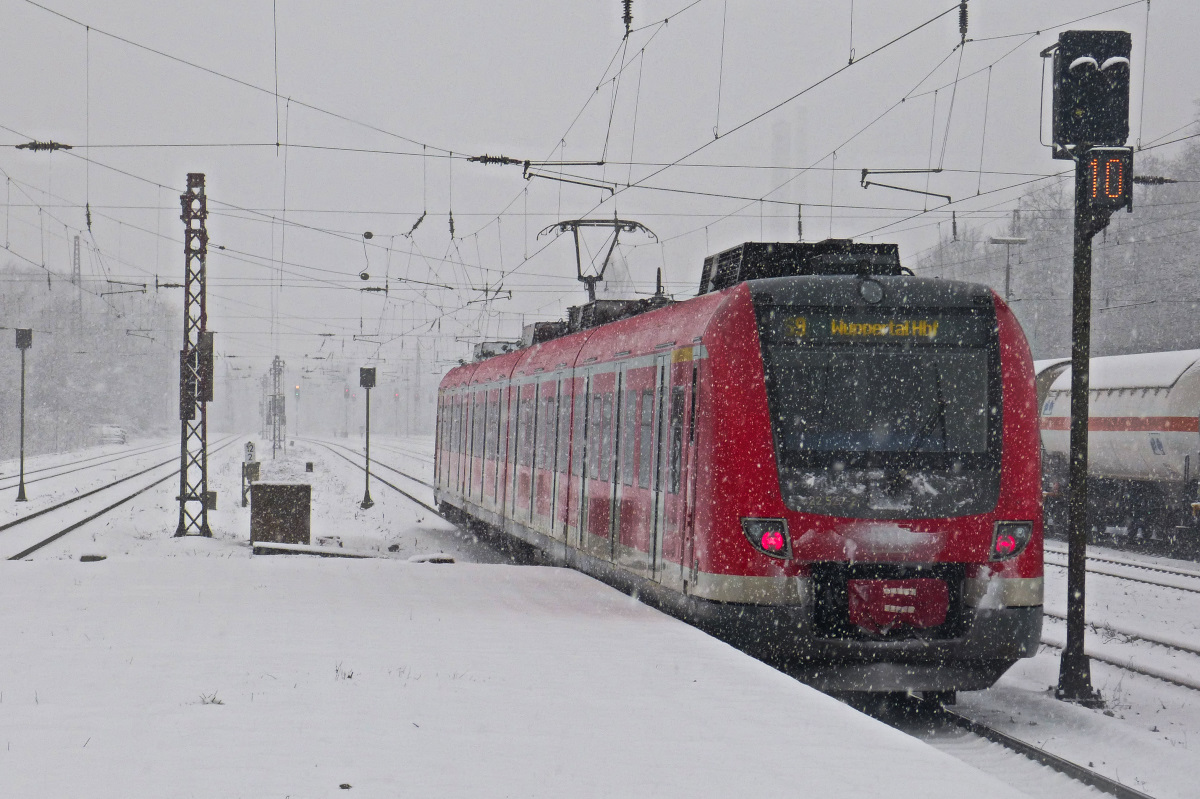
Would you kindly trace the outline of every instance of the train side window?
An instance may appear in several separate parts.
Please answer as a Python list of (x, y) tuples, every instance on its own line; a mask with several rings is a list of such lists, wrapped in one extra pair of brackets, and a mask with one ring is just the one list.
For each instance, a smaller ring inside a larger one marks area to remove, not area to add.
[(514, 417), (515, 433), (513, 440), (514, 449), (511, 454), (515, 463), (522, 466), (527, 463), (524, 448), (524, 442), (528, 424), (526, 410), (526, 402), (521, 388), (516, 386), (514, 399), (515, 407)]
[(454, 417), (453, 442), (452, 446), (454, 451), (457, 453), (462, 453), (463, 400), (462, 395), (455, 397), (453, 413)]
[(460, 422), (459, 426), (460, 438), (458, 445), (460, 453), (466, 454), (469, 431), (468, 425), (469, 417), (468, 419), (469, 401), (470, 397), (469, 393), (464, 393), (461, 399), (459, 408), (460, 412)]
[(570, 437), (570, 416), (572, 404), (571, 397), (568, 393), (570, 382), (564, 380), (561, 384), (561, 389), (558, 408), (558, 418), (556, 428), (557, 453), (556, 458), (556, 470), (563, 474), (567, 473)]
[(469, 457), (472, 453), (472, 445), (474, 421), (473, 405), (475, 398), (474, 393), (468, 390), (463, 399), (463, 452)]
[(625, 406), (621, 416), (622, 435), (621, 440), (621, 457), (622, 469), (621, 482), (627, 486), (632, 486), (634, 482), (635, 460), (635, 447), (638, 421), (637, 412), (637, 405), (638, 393), (634, 390), (626, 390), (623, 395)]
[(683, 428), (685, 401), (685, 391), (683, 386), (676, 386), (671, 389), (669, 458), (668, 487), (669, 493), (678, 493), (681, 481), (683, 441)]
[(583, 461), (585, 450), (586, 413), (585, 409), (587, 396), (582, 379), (574, 392), (571, 444), (572, 473), (578, 475), (582, 473)]
[(444, 430), (444, 425), (445, 403), (444, 398), (440, 394), (437, 401), (436, 428), (436, 439), (438, 449), (444, 451), (445, 446), (444, 441), (445, 437)]
[(504, 459), (510, 470), (515, 463), (517, 452), (519, 417), (519, 388), (510, 384), (507, 390), (508, 441)]
[(613, 396), (612, 392), (606, 392), (603, 396), (599, 478), (607, 481), (612, 477), (613, 413)]
[(469, 457), (471, 453), (472, 424), (471, 405), (475, 396), (469, 390), (463, 395), (462, 412), (463, 417), (462, 430), (462, 452)]
[(652, 390), (642, 391), (642, 397), (640, 419), (638, 474), (638, 487), (643, 488), (650, 488), (653, 462), (653, 406), (654, 394)]
[(600, 454), (600, 442), (602, 395), (598, 393), (591, 395), (589, 416), (588, 455), (587, 473), (589, 478), (595, 479), (599, 472)]
[(494, 455), (498, 461), (502, 459), (502, 452), (501, 441), (503, 436), (504, 426), (503, 410), (504, 408), (504, 389), (500, 389), (496, 391), (495, 410), (495, 418)]
[(485, 422), (486, 398), (486, 391), (475, 392), (472, 412), (473, 416), (473, 431), (472, 454), (476, 457), (484, 458), (486, 443), (486, 426)]
[(499, 431), (499, 404), (498, 400), (493, 400), (489, 395), (487, 406), (487, 425), (488, 429), (487, 438), (487, 457), (491, 460), (495, 460), (498, 453)]
[(536, 407), (533, 386), (529, 386), (519, 401), (520, 411), (520, 416), (518, 434), (518, 461), (521, 465), (528, 466), (532, 465), (533, 457), (533, 436)]
[(537, 449), (537, 464), (540, 469), (553, 469), (554, 447), (553, 433), (556, 414), (556, 398), (554, 394), (555, 385), (547, 382), (540, 387), (542, 393), (537, 433), (538, 442)]
[(448, 449), (452, 452), (457, 452), (459, 420), (459, 402), (458, 397), (452, 397), (449, 404), (450, 416), (450, 439)]
[(479, 409), (479, 427), (481, 428), (479, 454), (481, 458), (486, 459), (490, 458), (492, 446), (492, 411), (489, 392), (485, 390), (480, 394)]

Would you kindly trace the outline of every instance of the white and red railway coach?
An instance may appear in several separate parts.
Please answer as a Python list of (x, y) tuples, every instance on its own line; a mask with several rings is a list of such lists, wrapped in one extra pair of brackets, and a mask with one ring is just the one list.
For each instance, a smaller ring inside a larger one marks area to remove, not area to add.
[(1041, 497), (1037, 406), (1029, 347), (1010, 309), (986, 286), (904, 276), (894, 246), (831, 241), (816, 244), (746, 245), (708, 259), (703, 295), (629, 316), (588, 328), (588, 305), (574, 311), (561, 336), (454, 369), (442, 380), (438, 408), (436, 499), (444, 508), (533, 544), (557, 562), (581, 569), (733, 641), (788, 660), (803, 677), (825, 689), (954, 691), (987, 688), (1018, 658), (1032, 655), (1039, 641), (1042, 603)]
[[(1099, 528), (1114, 527), (1147, 537), (1182, 537), (1180, 543), (1195, 544), (1200, 508), (1197, 479), (1200, 475), (1200, 349), (1099, 357), (1091, 359), (1089, 369), (1089, 513), (1091, 523)], [(1071, 362), (1064, 360), (1042, 362), (1038, 379), (1047, 385), (1041, 400), (1041, 425), (1048, 493), (1060, 522), (1065, 516), (1069, 444)]]

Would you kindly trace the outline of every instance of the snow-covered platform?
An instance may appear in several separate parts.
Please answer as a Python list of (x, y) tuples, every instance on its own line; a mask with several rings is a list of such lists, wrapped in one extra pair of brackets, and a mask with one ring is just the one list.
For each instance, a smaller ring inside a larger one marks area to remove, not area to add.
[(1017, 796), (1011, 788), (581, 574), (555, 568), (289, 557), (129, 558), (87, 563), (64, 560), (0, 563), (0, 796), (53, 797), (211, 796), (634, 797), (772, 796), (909, 797)]

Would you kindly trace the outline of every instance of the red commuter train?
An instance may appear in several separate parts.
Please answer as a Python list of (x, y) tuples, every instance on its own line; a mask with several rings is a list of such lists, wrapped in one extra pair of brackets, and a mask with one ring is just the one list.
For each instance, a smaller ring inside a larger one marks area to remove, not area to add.
[(1030, 348), (1012, 312), (994, 292), (981, 285), (911, 276), (900, 264), (896, 246), (833, 241), (800, 244), (749, 243), (706, 259), (700, 296), (687, 300), (601, 301), (571, 309), (570, 322), (538, 325), (520, 348), (453, 369), (439, 387), (435, 497), (445, 511), (461, 519), (486, 524), (535, 546), (556, 562), (584, 571), (744, 647), (788, 663), (789, 670), (824, 690), (949, 692), (987, 688), (1019, 658), (1033, 655), (1040, 639), (1043, 585), (1038, 413)]

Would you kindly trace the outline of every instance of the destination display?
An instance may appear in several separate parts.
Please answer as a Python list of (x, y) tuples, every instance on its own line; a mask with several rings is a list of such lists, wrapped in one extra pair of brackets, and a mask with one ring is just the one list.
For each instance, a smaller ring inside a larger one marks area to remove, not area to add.
[(985, 346), (993, 334), (994, 318), (967, 308), (932, 313), (927, 309), (908, 314), (901, 309), (864, 311), (856, 309), (843, 313), (828, 309), (820, 309), (776, 307), (767, 310), (760, 319), (760, 326), (764, 339), (775, 344), (797, 343), (881, 343), (975, 347)]

